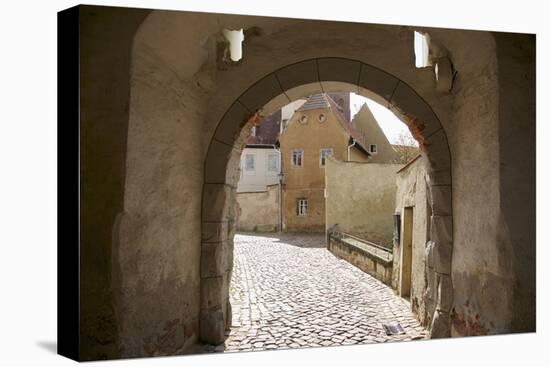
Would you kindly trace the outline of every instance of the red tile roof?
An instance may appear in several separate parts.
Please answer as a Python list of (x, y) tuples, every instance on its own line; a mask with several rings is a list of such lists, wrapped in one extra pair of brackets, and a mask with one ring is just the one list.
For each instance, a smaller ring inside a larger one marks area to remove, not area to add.
[(256, 136), (250, 135), (246, 141), (246, 145), (272, 145), (276, 144), (278, 138), (280, 126), (281, 116), (281, 111), (279, 110), (264, 118), (260, 121), (256, 127)]

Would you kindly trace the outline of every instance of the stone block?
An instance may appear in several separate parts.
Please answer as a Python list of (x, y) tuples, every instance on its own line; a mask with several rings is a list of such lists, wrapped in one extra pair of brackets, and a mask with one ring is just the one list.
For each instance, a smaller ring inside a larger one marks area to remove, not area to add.
[(451, 310), (453, 298), (453, 290), (451, 276), (442, 274), (436, 274), (438, 286), (437, 299), (437, 309), (448, 313)]
[(425, 254), (426, 260), (426, 264), (428, 268), (433, 268), (434, 266), (434, 254), (433, 256), (434, 249), (434, 245), (435, 245), (433, 241), (428, 241), (426, 245)]
[(280, 109), (286, 105), (291, 102), (287, 96), (287, 95), (283, 93), (275, 97), (265, 104), (262, 110), (262, 115), (264, 116), (268, 116), (274, 112), (278, 111)]
[(433, 269), (427, 268), (426, 271), (426, 282), (427, 280), (426, 289), (426, 295), (427, 299), (435, 301), (437, 297), (437, 292), (435, 271)]
[(385, 269), (383, 265), (379, 263), (375, 263), (376, 271), (376, 278), (382, 281), (384, 280), (385, 276)]
[(428, 192), (430, 196), (431, 207), (432, 211), (432, 215), (441, 216), (452, 216), (452, 192), (451, 185), (428, 185)]
[(322, 89), (326, 92), (330, 92), (353, 91), (354, 93), (358, 93), (358, 89), (356, 85), (344, 82), (328, 81), (324, 81), (320, 82)]
[(236, 101), (226, 112), (222, 118), (216, 129), (214, 137), (218, 140), (224, 142), (229, 145), (233, 145), (239, 136), (243, 127), (252, 116), (248, 110), (244, 108), (242, 104)]
[(225, 327), (226, 330), (230, 330), (230, 329), (232, 325), (232, 306), (230, 300), (227, 300), (226, 307)]
[(358, 84), (361, 66), (361, 63), (357, 61), (341, 58), (319, 58), (317, 61), (318, 64), (319, 76), (320, 81), (335, 81), (349, 83), (354, 85)]
[(201, 233), (202, 231), (201, 238), (203, 243), (214, 243), (224, 241), (229, 238), (230, 230), (230, 223), (232, 222), (226, 221), (221, 222), (202, 222)]
[(287, 66), (277, 71), (276, 74), (281, 86), (284, 91), (306, 84), (317, 82), (319, 81), (318, 77), (317, 60), (307, 60), (301, 62), (295, 63)]
[(382, 70), (367, 64), (361, 64), (361, 68), (359, 82), (359, 86), (378, 94), (386, 100), (389, 101), (394, 90), (399, 82), (399, 80), (392, 75), (387, 73)]
[(224, 242), (212, 243), (203, 243), (201, 250), (201, 277), (205, 278), (208, 277), (216, 277), (221, 276), (229, 270), (229, 250), (228, 241), (222, 241)]
[(203, 222), (226, 222), (234, 219), (235, 189), (229, 185), (223, 184), (203, 184), (202, 217)]
[(224, 293), (224, 276), (217, 276), (219, 277), (205, 278), (201, 278), (201, 309), (210, 309), (220, 307), (224, 306), (224, 300), (225, 302)]
[(422, 325), (428, 328), (429, 328), (431, 324), (434, 315), (435, 309), (435, 301), (430, 299), (426, 299), (425, 302), (425, 319)]
[(427, 137), (442, 128), (439, 120), (431, 108), (413, 89), (403, 82), (400, 82), (395, 89), (390, 102), (395, 107), (404, 114), (411, 118), (415, 119), (419, 124), (418, 126), (422, 133), (422, 136)]
[(314, 94), (322, 93), (323, 91), (320, 81), (312, 83), (301, 85), (290, 89), (286, 91), (286, 94), (291, 100), (304, 99), (308, 96)]
[(430, 185), (451, 185), (452, 181), (451, 180), (451, 167), (440, 169), (435, 169), (434, 167), (430, 166), (430, 162), (426, 159), (426, 171), (428, 180), (427, 180)]
[(226, 172), (229, 161), (232, 157), (233, 147), (216, 140), (212, 140), (206, 157), (205, 168), (205, 183), (226, 183)]
[(434, 269), (437, 273), (451, 275), (452, 250), (453, 249), (451, 245), (440, 243), (436, 243), (434, 250)]
[(200, 325), (200, 337), (201, 341), (208, 344), (212, 344), (217, 345), (223, 343), (225, 339), (225, 324), (223, 314), (221, 307), (213, 309), (205, 310), (201, 310)]
[(425, 160), (430, 170), (447, 170), (451, 171), (451, 162), (450, 151), (446, 134), (444, 130), (442, 128), (430, 136), (423, 134), (424, 138), (423, 143)]
[(366, 259), (366, 263), (367, 273), (368, 273), (372, 275), (375, 274), (376, 266), (375, 262), (372, 259), (368, 258)]
[(432, 339), (441, 338), (445, 338), (450, 337), (450, 320), (449, 313), (440, 310), (436, 310), (433, 317), (430, 330), (430, 336)]
[(453, 229), (452, 216), (444, 216), (432, 215), (430, 221), (430, 240), (434, 242), (437, 245), (441, 244), (445, 244), (452, 247), (453, 233)]
[(274, 74), (270, 74), (258, 81), (239, 97), (239, 101), (251, 112), (255, 112), (261, 109), (274, 98), (283, 92)]

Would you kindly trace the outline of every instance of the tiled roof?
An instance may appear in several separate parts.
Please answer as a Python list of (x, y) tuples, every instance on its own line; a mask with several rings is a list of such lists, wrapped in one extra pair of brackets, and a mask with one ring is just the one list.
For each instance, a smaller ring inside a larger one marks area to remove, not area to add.
[(317, 94), (310, 96), (307, 100), (301, 107), (296, 110), (298, 112), (323, 108), (329, 108), (330, 106), (328, 99), (331, 98), (326, 95), (327, 94), (321, 93), (322, 94)]
[(357, 146), (362, 150), (368, 155), (370, 155), (369, 151), (363, 144), (360, 140), (360, 135), (354, 127), (348, 122), (343, 113), (341, 108), (337, 104), (330, 96), (325, 96), (326, 100), (327, 100), (332, 111), (338, 121), (345, 131), (349, 134), (351, 139), (355, 140)]
[(256, 131), (257, 131), (256, 136), (250, 135), (246, 141), (246, 145), (272, 145), (276, 144), (278, 137), (280, 126), (279, 126), (281, 118), (281, 111), (279, 110), (268, 116), (263, 118), (258, 124)]

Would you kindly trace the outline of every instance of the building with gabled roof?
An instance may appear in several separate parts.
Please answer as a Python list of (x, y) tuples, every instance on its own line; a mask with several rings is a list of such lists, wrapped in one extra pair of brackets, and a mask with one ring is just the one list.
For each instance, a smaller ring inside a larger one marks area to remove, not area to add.
[(317, 94), (309, 97), (306, 102), (295, 111), (279, 138), (283, 192), (282, 198), (283, 230), (293, 232), (323, 232), (325, 228), (325, 199), (324, 195), (325, 183), (325, 164), (327, 156), (334, 156), (337, 160), (348, 161), (366, 162), (371, 154), (359, 139), (359, 134), (346, 117), (345, 107), (338, 104), (328, 94)]
[(371, 155), (369, 162), (374, 163), (385, 163), (396, 162), (398, 155), (387, 138), (373, 114), (366, 103), (364, 103), (351, 121), (351, 125), (358, 135), (358, 138)]

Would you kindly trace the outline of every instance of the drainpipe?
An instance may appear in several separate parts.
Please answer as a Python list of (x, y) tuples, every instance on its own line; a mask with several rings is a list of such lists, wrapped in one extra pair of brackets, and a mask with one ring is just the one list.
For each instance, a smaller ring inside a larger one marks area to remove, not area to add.
[(350, 157), (351, 157), (350, 149), (354, 146), (356, 145), (356, 141), (357, 140), (353, 139), (353, 143), (347, 147), (347, 159), (348, 163), (351, 159)]
[(278, 186), (278, 212), (279, 216), (278, 220), (279, 232), (282, 232), (282, 158), (280, 149), (277, 148), (275, 144), (273, 144), (273, 148), (278, 152), (279, 159)]

